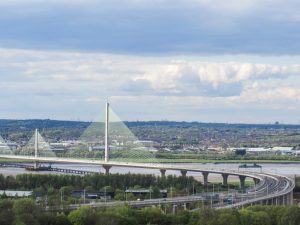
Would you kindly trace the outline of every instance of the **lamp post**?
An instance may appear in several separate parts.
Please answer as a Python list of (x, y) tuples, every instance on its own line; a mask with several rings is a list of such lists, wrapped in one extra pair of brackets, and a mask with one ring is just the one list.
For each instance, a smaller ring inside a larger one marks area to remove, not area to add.
[(83, 192), (84, 196), (84, 205), (86, 202), (86, 190), (84, 188), (84, 194)]
[(61, 207), (63, 210), (63, 193), (64, 195), (63, 190), (60, 191), (61, 197)]
[(106, 194), (106, 186), (104, 187), (105, 195), (105, 205), (107, 201)]

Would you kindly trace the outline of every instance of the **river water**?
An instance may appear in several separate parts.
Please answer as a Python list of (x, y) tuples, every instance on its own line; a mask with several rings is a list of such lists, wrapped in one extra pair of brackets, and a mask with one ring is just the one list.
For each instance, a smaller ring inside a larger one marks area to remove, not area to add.
[[(224, 170), (235, 170), (246, 171), (272, 173), (290, 176), (291, 177), (300, 176), (300, 164), (293, 163), (289, 164), (261, 163), (262, 169), (256, 168), (238, 169), (239, 163), (222, 163), (218, 164), (208, 163), (205, 164), (201, 163), (178, 163), (176, 164), (171, 164), (174, 166), (178, 166), (186, 168), (209, 169)], [(136, 173), (149, 174), (160, 175), (160, 171), (157, 169), (130, 168), (130, 167), (113, 167), (110, 169), (110, 173), (118, 173), (122, 174), (129, 173)], [(103, 168), (99, 166), (95, 165), (77, 164), (59, 164), (53, 163), (52, 167), (80, 170), (98, 172), (104, 173), (105, 172)], [(18, 174), (27, 173), (58, 173), (56, 172), (47, 172), (49, 171), (37, 172), (27, 171), (21, 168), (6, 168), (0, 167), (0, 173), (4, 175), (10, 175), (14, 176)], [(222, 180), (220, 175), (216, 174), (209, 174), (209, 181), (213, 182), (217, 182)], [(193, 176), (198, 180), (202, 181), (202, 177), (200, 173), (194, 172), (188, 172), (187, 175), (189, 176)], [(166, 171), (166, 175), (181, 175), (179, 171)], [(239, 179), (234, 176), (229, 176), (229, 181), (236, 181)], [(48, 166), (48, 164), (43, 164), (44, 166)]]

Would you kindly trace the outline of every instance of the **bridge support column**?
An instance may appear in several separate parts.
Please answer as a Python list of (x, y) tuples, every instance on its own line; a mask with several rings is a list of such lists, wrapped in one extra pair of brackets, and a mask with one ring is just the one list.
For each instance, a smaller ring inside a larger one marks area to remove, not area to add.
[(39, 167), (39, 163), (40, 162), (36, 161), (34, 163), (34, 170), (37, 170)]
[(161, 177), (165, 177), (166, 171), (165, 169), (160, 169), (161, 175)]
[(109, 173), (109, 171), (112, 166), (104, 165), (103, 166), (104, 170), (105, 168), (105, 174), (108, 175)]
[(280, 205), (284, 205), (284, 197), (282, 196), (279, 197)]
[(223, 185), (226, 186), (228, 185), (228, 176), (230, 175), (226, 174), (222, 174), (223, 181)]
[(253, 178), (254, 184), (256, 185), (261, 181), (259, 179), (255, 178)]
[(286, 195), (287, 201), (287, 205), (293, 205), (293, 193), (291, 192)]
[(293, 193), (291, 192), (292, 193), (288, 193), (285, 197), (286, 201), (286, 205), (293, 205)]
[(172, 212), (174, 214), (178, 213), (177, 212), (177, 205), (173, 205)]
[(202, 172), (203, 178), (203, 185), (206, 186), (208, 185), (208, 174), (210, 173), (206, 172)]
[(181, 173), (183, 177), (186, 177), (187, 171), (188, 170), (181, 170)]
[(246, 176), (241, 176), (243, 175), (239, 176), (240, 182), (240, 189), (244, 191), (245, 189), (245, 182)]

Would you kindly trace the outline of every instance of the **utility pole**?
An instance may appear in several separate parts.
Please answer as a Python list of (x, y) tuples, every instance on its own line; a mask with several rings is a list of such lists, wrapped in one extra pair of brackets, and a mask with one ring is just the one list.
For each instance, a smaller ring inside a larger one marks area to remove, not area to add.
[(109, 140), (108, 134), (109, 124), (108, 126), (109, 120), (109, 104), (107, 100), (106, 105), (106, 111), (105, 126), (105, 163), (109, 162), (108, 161), (108, 157), (109, 143), (108, 144)]
[(86, 190), (84, 188), (84, 205), (86, 202)]
[(63, 193), (64, 195), (63, 190), (59, 191), (61, 192), (61, 208), (63, 211)]
[(194, 186), (194, 181), (193, 184), (193, 195), (195, 195)]
[(106, 195), (107, 197), (106, 190), (106, 186), (104, 187), (105, 193), (105, 205), (107, 201)]

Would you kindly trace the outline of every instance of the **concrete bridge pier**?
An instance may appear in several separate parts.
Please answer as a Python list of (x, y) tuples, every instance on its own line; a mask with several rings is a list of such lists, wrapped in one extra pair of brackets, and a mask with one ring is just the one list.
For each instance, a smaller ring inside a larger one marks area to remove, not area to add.
[(254, 184), (256, 185), (261, 181), (259, 179), (255, 178), (253, 178)]
[(241, 175), (239, 176), (240, 182), (240, 188), (241, 190), (245, 190), (245, 182), (246, 176)]
[(181, 173), (183, 177), (186, 177), (187, 173), (187, 170), (181, 170)]
[(289, 195), (290, 197), (290, 205), (294, 205), (294, 196), (292, 190)]
[(175, 215), (176, 214), (178, 210), (178, 206), (175, 204), (174, 204), (172, 209), (172, 213)]
[(223, 181), (223, 185), (226, 186), (228, 186), (228, 178), (229, 174), (222, 174)]
[(291, 192), (289, 193), (285, 196), (286, 200), (286, 204), (289, 205), (293, 205), (293, 193)]
[(165, 173), (166, 175), (166, 170), (164, 169), (160, 169), (161, 175), (161, 177), (165, 177), (166, 176)]
[(39, 167), (39, 163), (40, 162), (36, 161), (34, 163), (34, 168), (36, 171)]
[(279, 196), (278, 198), (277, 196), (279, 203), (279, 205), (283, 205), (284, 203), (284, 197), (283, 196)]
[(285, 205), (290, 205), (290, 200), (289, 196), (291, 195), (287, 194), (284, 196), (285, 200)]
[(112, 166), (104, 165), (103, 166), (104, 170), (105, 168), (105, 174), (108, 175), (109, 173), (109, 171)]
[(202, 172), (203, 178), (203, 185), (206, 186), (208, 185), (208, 176), (209, 172)]

